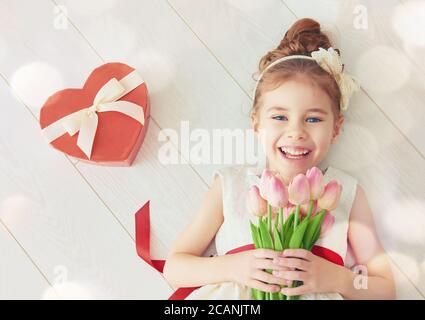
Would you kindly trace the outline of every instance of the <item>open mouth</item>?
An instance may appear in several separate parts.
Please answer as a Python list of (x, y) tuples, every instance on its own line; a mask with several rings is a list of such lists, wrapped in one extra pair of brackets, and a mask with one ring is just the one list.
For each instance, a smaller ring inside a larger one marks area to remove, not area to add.
[(306, 150), (294, 152), (295, 151), (290, 151), (281, 147), (280, 149), (279, 147), (280, 152), (283, 156), (284, 158), (292, 160), (299, 160), (307, 158), (311, 152), (311, 150)]

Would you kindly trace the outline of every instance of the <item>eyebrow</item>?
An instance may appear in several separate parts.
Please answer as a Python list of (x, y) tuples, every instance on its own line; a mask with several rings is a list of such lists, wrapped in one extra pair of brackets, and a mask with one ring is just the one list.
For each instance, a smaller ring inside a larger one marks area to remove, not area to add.
[[(311, 108), (305, 111), (310, 112), (315, 112), (320, 113), (326, 115), (329, 113), (320, 108)], [(277, 110), (282, 111), (288, 111), (288, 109), (284, 107), (278, 106), (273, 106), (269, 108), (268, 107), (267, 111)]]

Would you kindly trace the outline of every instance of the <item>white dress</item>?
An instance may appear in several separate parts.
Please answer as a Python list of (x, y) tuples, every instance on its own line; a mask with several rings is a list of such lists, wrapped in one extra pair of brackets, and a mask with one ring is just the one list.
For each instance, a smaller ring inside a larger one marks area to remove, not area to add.
[[(257, 167), (249, 166), (232, 166), (215, 171), (221, 177), (223, 196), (223, 209), (224, 221), (215, 237), (216, 250), (218, 255), (223, 255), (235, 248), (252, 243), (249, 222), (251, 217), (246, 211), (246, 195), (250, 187), (255, 184), (259, 184), (261, 173)], [(334, 224), (324, 237), (319, 239), (315, 244), (329, 249), (339, 254), (342, 258), (346, 267), (351, 268), (354, 261), (347, 247), (347, 235), (350, 211), (356, 194), (357, 186), (357, 179), (339, 169), (329, 166), (324, 173), (325, 184), (334, 179), (343, 185), (339, 206), (332, 213), (335, 218)], [(251, 300), (251, 290), (246, 286), (231, 282), (222, 282), (224, 283), (205, 285), (195, 290), (185, 298), (187, 299), (220, 300)], [(342, 296), (336, 293), (304, 294), (299, 299), (312, 299), (317, 300), (342, 299)]]

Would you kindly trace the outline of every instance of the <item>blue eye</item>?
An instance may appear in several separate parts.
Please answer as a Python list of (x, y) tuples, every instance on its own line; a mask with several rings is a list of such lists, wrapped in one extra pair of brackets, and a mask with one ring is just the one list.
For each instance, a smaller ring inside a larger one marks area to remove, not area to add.
[[(321, 122), (322, 120), (318, 118), (312, 117), (308, 118), (307, 121), (307, 122), (314, 123)], [(285, 120), (282, 118), (287, 118), (284, 116), (275, 116), (271, 118), (279, 121)], [(316, 121), (308, 121), (310, 119), (314, 119)]]
[(312, 117), (313, 118), (309, 118), (306, 120), (311, 119), (315, 119), (319, 121), (314, 121), (313, 123), (317, 122), (321, 122), (322, 120), (321, 119)]

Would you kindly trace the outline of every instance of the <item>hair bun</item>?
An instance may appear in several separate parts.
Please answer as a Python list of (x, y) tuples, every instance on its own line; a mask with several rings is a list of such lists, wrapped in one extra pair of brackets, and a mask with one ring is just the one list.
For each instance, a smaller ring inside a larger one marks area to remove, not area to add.
[(271, 62), (284, 56), (295, 55), (306, 55), (310, 56), (312, 52), (317, 50), (321, 47), (327, 49), (332, 46), (328, 36), (322, 32), (320, 24), (315, 20), (308, 18), (304, 18), (298, 20), (290, 27), (281, 41), (277, 48), (269, 52), (261, 58), (259, 65), (260, 72), (262, 72)]

